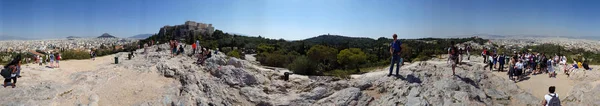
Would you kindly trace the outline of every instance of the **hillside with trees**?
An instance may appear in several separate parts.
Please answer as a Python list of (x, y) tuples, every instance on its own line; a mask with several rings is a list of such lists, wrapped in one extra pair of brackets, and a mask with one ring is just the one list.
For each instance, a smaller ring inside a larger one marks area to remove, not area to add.
[[(389, 45), (392, 39), (382, 37), (377, 39), (367, 38), (348, 37), (339, 35), (320, 35), (315, 37), (302, 40), (290, 41), (282, 39), (271, 39), (258, 36), (243, 36), (235, 34), (226, 33), (220, 30), (215, 30), (213, 34), (199, 33), (184, 33), (189, 35), (184, 37), (178, 36), (179, 32), (174, 29), (170, 29), (174, 31), (167, 30), (163, 31), (163, 35), (154, 35), (146, 39), (140, 41), (140, 45), (152, 41), (156, 41), (163, 43), (173, 40), (180, 40), (188, 44), (192, 44), (198, 39), (201, 46), (211, 49), (216, 49), (233, 57), (238, 57), (242, 58), (245, 54), (256, 54), (257, 61), (266, 66), (279, 67), (287, 68), (298, 74), (315, 75), (332, 75), (332, 73), (344, 73), (348, 74), (357, 73), (362, 73), (361, 68), (375, 67), (388, 65), (391, 56), (389, 53)], [(450, 45), (450, 41), (454, 41), (458, 43), (473, 41), (482, 44), (488, 40), (478, 38), (461, 38), (451, 39), (429, 38), (424, 38), (420, 39), (400, 39), (403, 43), (403, 52), (401, 56), (408, 62), (428, 59), (438, 54), (443, 54), (447, 52), (443, 51)]]

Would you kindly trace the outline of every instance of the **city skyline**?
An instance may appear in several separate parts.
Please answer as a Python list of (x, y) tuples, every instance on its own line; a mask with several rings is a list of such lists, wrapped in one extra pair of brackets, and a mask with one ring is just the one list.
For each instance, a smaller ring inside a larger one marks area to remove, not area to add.
[(215, 29), (227, 32), (252, 36), (261, 36), (275, 39), (300, 40), (324, 34), (341, 35), (353, 37), (367, 37), (371, 38), (388, 37), (395, 33), (402, 38), (440, 37), (481, 34), (505, 35), (580, 36), (599, 36), (600, 31), (596, 30), (600, 25), (600, 14), (594, 12), (600, 9), (594, 5), (600, 3), (600, 1), (582, 0), (571, 1), (557, 0), (469, 0), (453, 1), (435, 0), (431, 1), (409, 0), (389, 0), (371, 1), (349, 0), (288, 0), (284, 1), (268, 0), (251, 1), (235, 0), (220, 1), (216, 0), (180, 0), (172, 1), (148, 0), (133, 0), (129, 1), (107, 0), (98, 1), (64, 0), (51, 1), (41, 0), (24, 0), (20, 1), (0, 1), (0, 35), (43, 39), (64, 38), (68, 36), (81, 36), (85, 37), (96, 36), (106, 33), (124, 38), (140, 34), (151, 34), (158, 33), (160, 28), (166, 25), (179, 25), (187, 21), (195, 21), (214, 25)]

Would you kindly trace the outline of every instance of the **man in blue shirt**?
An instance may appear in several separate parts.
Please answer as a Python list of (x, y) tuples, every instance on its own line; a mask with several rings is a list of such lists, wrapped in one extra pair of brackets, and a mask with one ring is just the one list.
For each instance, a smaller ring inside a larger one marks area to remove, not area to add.
[(402, 45), (401, 41), (397, 39), (397, 35), (395, 34), (393, 34), (393, 41), (391, 42), (390, 49), (390, 53), (392, 56), (391, 65), (388, 76), (391, 76), (393, 70), (394, 64), (397, 64), (396, 69), (396, 76), (399, 76), (399, 71), (400, 65), (403, 63), (400, 63), (401, 57), (400, 58), (401, 50), (401, 45)]

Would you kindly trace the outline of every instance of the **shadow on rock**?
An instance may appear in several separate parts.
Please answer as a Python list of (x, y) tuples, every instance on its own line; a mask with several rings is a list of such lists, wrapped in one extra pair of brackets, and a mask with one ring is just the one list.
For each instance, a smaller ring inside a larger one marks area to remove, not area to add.
[(418, 78), (411, 74), (412, 75), (407, 75), (407, 76), (406, 80), (410, 83), (422, 83), (422, 81)]
[(457, 77), (463, 81), (477, 88), (478, 90), (480, 88), (479, 85), (476, 84), (475, 81), (471, 80), (473, 79), (467, 78), (466, 77), (464, 78), (460, 76), (455, 76)]

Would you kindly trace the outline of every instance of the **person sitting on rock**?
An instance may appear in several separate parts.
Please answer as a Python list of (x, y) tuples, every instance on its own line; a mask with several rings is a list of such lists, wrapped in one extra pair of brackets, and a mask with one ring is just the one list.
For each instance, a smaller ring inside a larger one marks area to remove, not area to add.
[(184, 53), (184, 49), (182, 44), (181, 46), (180, 44), (179, 49), (177, 52), (177, 55), (182, 54)]
[(575, 63), (570, 67), (568, 67), (565, 63), (565, 67), (564, 72), (567, 76), (570, 76), (570, 73), (575, 70), (579, 68), (577, 64)]
[(587, 60), (583, 62), (582, 67), (586, 70), (591, 70), (593, 69), (589, 67)]

